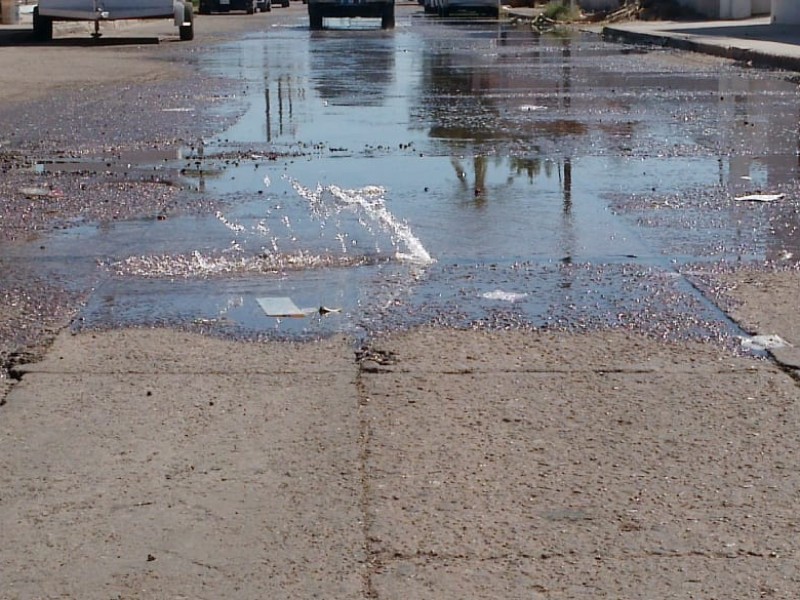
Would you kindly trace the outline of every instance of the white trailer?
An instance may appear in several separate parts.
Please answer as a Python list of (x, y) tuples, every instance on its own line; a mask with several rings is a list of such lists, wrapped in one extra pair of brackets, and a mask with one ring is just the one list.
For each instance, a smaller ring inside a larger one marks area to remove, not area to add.
[(33, 10), (33, 34), (39, 40), (51, 40), (53, 36), (53, 22), (58, 21), (93, 21), (95, 26), (93, 37), (101, 36), (99, 29), (100, 22), (133, 19), (172, 19), (179, 30), (180, 40), (190, 40), (194, 38), (193, 21), (193, 8), (190, 0), (116, 0), (39, 0), (39, 4)]

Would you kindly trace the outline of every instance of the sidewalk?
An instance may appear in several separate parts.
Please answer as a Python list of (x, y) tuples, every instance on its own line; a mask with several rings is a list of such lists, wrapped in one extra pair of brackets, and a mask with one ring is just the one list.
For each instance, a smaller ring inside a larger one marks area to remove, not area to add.
[(660, 45), (723, 57), (759, 66), (800, 71), (800, 26), (772, 25), (768, 17), (731, 21), (677, 22), (668, 21), (634, 22), (619, 23), (602, 27), (602, 34), (606, 40)]
[(366, 360), (356, 361), (352, 344), (344, 338), (309, 344), (226, 342), (163, 329), (60, 335), (42, 362), (24, 366), (24, 377), (9, 393), (0, 424), (0, 508), (2, 597), (278, 599), (332, 598), (461, 600), (465, 598), (794, 598), (799, 585), (796, 504), (800, 475), (793, 466), (800, 422), (795, 382), (771, 362), (735, 357), (710, 345), (664, 343), (617, 331), (581, 335), (424, 329), (376, 341)]

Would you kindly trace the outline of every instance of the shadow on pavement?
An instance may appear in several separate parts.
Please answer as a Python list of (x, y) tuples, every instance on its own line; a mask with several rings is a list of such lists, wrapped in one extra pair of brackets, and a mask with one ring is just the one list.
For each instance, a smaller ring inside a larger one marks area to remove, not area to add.
[(800, 45), (800, 29), (787, 26), (773, 25), (726, 25), (728, 26), (666, 29), (664, 31), (677, 34), (688, 34), (701, 36), (735, 38)]
[(19, 27), (10, 28), (6, 27), (0, 30), (0, 47), (17, 46), (60, 47), (102, 47), (151, 44), (159, 44), (162, 40), (157, 36), (142, 36), (138, 37), (128, 36), (120, 36), (93, 38), (88, 32), (84, 35), (72, 33), (64, 37), (56, 37), (50, 41), (41, 41), (34, 38), (31, 26), (20, 25)]

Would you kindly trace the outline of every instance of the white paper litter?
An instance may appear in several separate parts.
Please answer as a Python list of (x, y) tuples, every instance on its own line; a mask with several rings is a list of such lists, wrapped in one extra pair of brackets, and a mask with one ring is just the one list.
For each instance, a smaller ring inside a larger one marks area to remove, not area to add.
[(740, 201), (746, 201), (767, 203), (781, 200), (785, 198), (785, 194), (781, 193), (777, 194), (754, 194), (736, 197), (735, 200)]
[(750, 337), (740, 337), (742, 348), (746, 350), (755, 351), (761, 351), (768, 350), (790, 346), (790, 344), (779, 336), (774, 334), (772, 335), (758, 335)]
[(528, 293), (518, 293), (508, 292), (499, 289), (492, 291), (483, 293), (481, 296), (486, 299), (495, 300), (500, 300), (510, 302), (515, 302), (527, 297)]
[(301, 309), (288, 297), (264, 297), (255, 299), (266, 315), (272, 317), (281, 317), (302, 318), (309, 315)]
[(311, 308), (299, 308), (290, 297), (264, 297), (255, 299), (266, 315), (271, 317), (282, 318), (303, 318), (315, 314), (323, 315), (342, 312), (340, 308), (331, 308), (323, 306)]

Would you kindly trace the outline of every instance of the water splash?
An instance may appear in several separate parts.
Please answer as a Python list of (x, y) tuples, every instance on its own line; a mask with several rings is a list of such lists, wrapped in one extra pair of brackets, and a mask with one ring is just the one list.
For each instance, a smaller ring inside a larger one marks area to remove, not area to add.
[[(372, 186), (356, 189), (346, 189), (333, 185), (310, 189), (290, 179), (291, 187), (305, 203), (295, 207), (276, 204), (267, 209), (268, 217), (259, 217), (254, 221), (239, 222), (220, 212), (213, 214), (221, 225), (235, 234), (235, 238), (226, 249), (204, 253), (197, 250), (180, 253), (132, 256), (107, 266), (118, 275), (146, 277), (173, 277), (188, 278), (209, 277), (248, 273), (270, 273), (327, 268), (349, 268), (398, 261), (418, 267), (432, 264), (434, 260), (406, 223), (396, 218), (386, 207), (384, 187)], [(360, 243), (360, 233), (366, 234), (376, 245), (372, 251), (364, 252), (364, 244)], [(379, 245), (389, 237), (393, 253), (383, 253)], [(260, 250), (248, 252), (245, 246), (254, 241), (260, 246)], [(319, 243), (323, 239), (333, 241), (333, 247), (321, 247)], [(352, 252), (351, 248), (359, 248), (359, 252)]]
[[(421, 265), (428, 265), (435, 262), (420, 240), (415, 236), (406, 222), (399, 220), (387, 209), (385, 201), (385, 188), (378, 186), (368, 186), (358, 189), (346, 189), (335, 185), (323, 186), (318, 184), (314, 191), (295, 181), (291, 182), (297, 194), (308, 201), (312, 212), (321, 217), (328, 217), (336, 210), (347, 209), (357, 211), (391, 236), (393, 246), (403, 245), (407, 251), (395, 250), (395, 259)], [(331, 197), (335, 203), (333, 209), (326, 201), (326, 197)]]
[(222, 276), (249, 273), (279, 273), (292, 271), (327, 268), (345, 268), (378, 264), (386, 259), (376, 255), (348, 256), (340, 256), (328, 254), (316, 254), (305, 251), (299, 251), (292, 253), (265, 253), (255, 256), (228, 256), (224, 254), (214, 256), (195, 251), (184, 255), (165, 254), (161, 255), (134, 256), (110, 264), (109, 267), (116, 275), (154, 278), (173, 277), (188, 278)]

